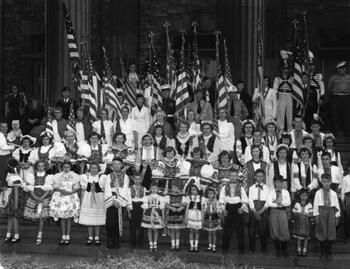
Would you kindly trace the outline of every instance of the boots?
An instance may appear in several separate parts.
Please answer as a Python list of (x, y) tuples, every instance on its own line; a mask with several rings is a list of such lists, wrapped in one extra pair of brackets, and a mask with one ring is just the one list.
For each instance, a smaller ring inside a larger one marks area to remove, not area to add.
[(281, 257), (281, 242), (278, 240), (274, 240), (275, 247), (276, 251), (276, 255), (277, 257)]
[(327, 241), (329, 240), (325, 241), (325, 255), (327, 259), (332, 260), (332, 254), (331, 245), (331, 241)]
[(281, 244), (282, 253), (285, 258), (287, 258), (289, 255), (287, 249), (287, 241), (282, 241)]
[(107, 237), (107, 248), (109, 249), (114, 248), (113, 232), (113, 227), (108, 226), (106, 227)]
[(320, 247), (320, 259), (324, 259), (325, 257), (325, 241), (319, 241)]

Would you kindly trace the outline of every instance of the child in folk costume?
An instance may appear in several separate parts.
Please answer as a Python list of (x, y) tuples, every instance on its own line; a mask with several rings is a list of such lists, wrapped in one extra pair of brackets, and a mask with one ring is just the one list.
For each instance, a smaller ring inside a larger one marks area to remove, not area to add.
[(135, 171), (132, 178), (134, 183), (129, 187), (130, 191), (132, 205), (128, 209), (128, 216), (130, 223), (130, 240), (131, 246), (135, 248), (137, 246), (142, 248), (144, 241), (144, 230), (141, 226), (143, 215), (143, 209), (142, 207), (143, 199), (146, 194), (146, 189), (142, 186), (142, 182), (143, 178), (141, 173)]
[(267, 211), (268, 207), (269, 187), (264, 183), (266, 175), (265, 171), (262, 169), (257, 169), (254, 173), (255, 184), (249, 188), (249, 210), (250, 208), (249, 217), (249, 247), (250, 251), (254, 253), (256, 248), (256, 233), (258, 233), (260, 239), (261, 247), (261, 252), (263, 253), (267, 252), (267, 246), (268, 224), (268, 213)]
[(186, 159), (189, 155), (190, 150), (191, 152), (192, 142), (193, 138), (191, 136), (188, 130), (188, 126), (187, 122), (183, 121), (179, 121), (179, 128), (178, 126), (179, 131), (175, 137), (175, 148), (178, 154), (182, 159)]
[(36, 139), (27, 135), (26, 135), (21, 138), (21, 147), (16, 149), (13, 153), (13, 157), (19, 162), (20, 168), (20, 176), (26, 178), (28, 174), (33, 174), (33, 169), (30, 162), (29, 163), (29, 158), (30, 154), (33, 150), (32, 146), (36, 141)]
[[(4, 243), (15, 243), (20, 242), (19, 232), (18, 217), (21, 217), (23, 208), (23, 188), (26, 185), (22, 178), (19, 175), (19, 164), (17, 160), (11, 158), (8, 161), (8, 170), (6, 178), (7, 187), (6, 191), (3, 192), (5, 203), (3, 203), (3, 207), (0, 212), (8, 218), (7, 227), (7, 231)], [(15, 236), (11, 237), (11, 232), (13, 226)]]
[(221, 206), (219, 202), (216, 197), (216, 186), (209, 186), (206, 190), (206, 197), (203, 202), (203, 229), (208, 232), (208, 246), (207, 251), (211, 251), (215, 253), (216, 251), (216, 243), (217, 239), (216, 232), (217, 231), (222, 229), (221, 224), (221, 212), (222, 214)]
[(331, 189), (340, 194), (340, 191), (342, 187), (343, 178), (343, 174), (341, 169), (338, 166), (332, 165), (331, 156), (330, 152), (324, 151), (321, 156), (321, 158), (322, 166), (318, 168), (318, 175), (320, 183), (321, 181), (321, 176), (324, 174), (329, 174), (331, 177)]
[(101, 179), (105, 193), (105, 207), (107, 208), (106, 213), (106, 228), (108, 240), (107, 245), (108, 248), (120, 248), (119, 240), (122, 235), (123, 229), (123, 208), (131, 209), (131, 201), (129, 187), (129, 178), (126, 172), (122, 159), (116, 158), (112, 160), (112, 172), (108, 175), (104, 175)]
[(70, 243), (71, 219), (73, 218), (74, 222), (78, 222), (79, 217), (80, 205), (80, 200), (77, 193), (80, 189), (79, 179), (79, 175), (71, 171), (72, 165), (70, 162), (65, 161), (62, 165), (63, 171), (54, 175), (52, 184), (53, 188), (53, 193), (52, 198), (50, 202), (50, 215), (56, 222), (59, 218), (61, 222), (61, 227), (62, 237), (58, 244), (62, 245), (69, 245)]
[(232, 170), (229, 175), (230, 181), (225, 184), (220, 193), (219, 198), (220, 203), (223, 209), (224, 218), (223, 237), (223, 253), (226, 254), (228, 253), (231, 237), (233, 232), (235, 232), (237, 237), (239, 254), (244, 254), (244, 229), (243, 231), (244, 224), (243, 211), (248, 212), (247, 203), (248, 205), (248, 198), (244, 189), (238, 181), (239, 176), (237, 170)]
[(180, 250), (180, 231), (185, 228), (184, 221), (184, 217), (186, 209), (185, 197), (183, 195), (181, 191), (182, 189), (182, 180), (178, 179), (172, 179), (170, 182), (171, 187), (171, 191), (169, 193), (165, 198), (165, 202), (166, 202), (165, 206), (166, 212), (165, 210), (166, 227), (170, 230), (171, 244), (171, 250)]
[(189, 194), (186, 198), (186, 204), (187, 204), (185, 216), (185, 222), (186, 226), (189, 230), (190, 252), (198, 252), (199, 234), (199, 230), (202, 229), (202, 198), (200, 192), (200, 188), (199, 184), (192, 183), (189, 188)]
[(350, 167), (348, 164), (348, 173), (343, 179), (341, 198), (343, 203), (344, 223), (344, 243), (346, 244), (349, 242), (350, 238), (350, 173)]
[(50, 205), (52, 186), (52, 182), (53, 176), (46, 173), (46, 169), (47, 165), (45, 161), (39, 160), (34, 166), (35, 173), (28, 175), (27, 180), (28, 184), (27, 189), (31, 195), (27, 198), (24, 210), (24, 218), (34, 221), (39, 219), (39, 229), (35, 245), (40, 245), (42, 242), (42, 236), (44, 224), (45, 220), (49, 217), (50, 209)]
[[(100, 246), (100, 226), (105, 225), (106, 221), (106, 210), (104, 206), (104, 193), (100, 185), (100, 167), (98, 163), (91, 163), (89, 167), (89, 172), (80, 176), (80, 184), (83, 191), (82, 195), (80, 212), (79, 223), (83, 225), (88, 226), (88, 239), (86, 244), (89, 246), (95, 241), (95, 246)], [(95, 231), (95, 238), (93, 236)]]
[(266, 133), (263, 139), (265, 144), (269, 150), (270, 156), (270, 161), (274, 161), (276, 158), (276, 152), (278, 144), (278, 129), (277, 124), (273, 119), (269, 119), (271, 120), (265, 122), (264, 126), (265, 126)]
[(164, 228), (163, 214), (164, 204), (165, 204), (164, 199), (161, 195), (158, 194), (158, 184), (156, 181), (152, 181), (150, 189), (150, 195), (144, 196), (143, 201), (142, 207), (144, 210), (142, 222), (141, 227), (148, 229), (148, 236), (150, 251), (157, 251), (158, 230)]
[(267, 206), (271, 208), (270, 214), (269, 225), (270, 235), (275, 244), (276, 252), (276, 256), (279, 257), (283, 256), (286, 257), (288, 256), (287, 247), (287, 243), (290, 239), (290, 236), (288, 222), (287, 208), (291, 205), (291, 201), (289, 193), (284, 187), (284, 183), (285, 179), (280, 175), (276, 175), (274, 179), (275, 188), (272, 191), (271, 189)]
[(312, 204), (308, 201), (309, 195), (307, 189), (300, 189), (299, 194), (300, 202), (296, 202), (292, 210), (294, 216), (293, 231), (293, 237), (297, 238), (297, 256), (307, 256), (307, 251), (308, 241), (310, 238), (311, 218), (313, 215), (313, 209)]
[(331, 189), (332, 180), (329, 174), (322, 174), (321, 177), (322, 188), (317, 191), (315, 195), (314, 202), (313, 213), (315, 217), (316, 226), (315, 227), (315, 237), (320, 243), (321, 254), (320, 258), (324, 258), (331, 259), (332, 257), (331, 243), (336, 239), (336, 226), (338, 225), (340, 216), (340, 210), (338, 197), (336, 192)]

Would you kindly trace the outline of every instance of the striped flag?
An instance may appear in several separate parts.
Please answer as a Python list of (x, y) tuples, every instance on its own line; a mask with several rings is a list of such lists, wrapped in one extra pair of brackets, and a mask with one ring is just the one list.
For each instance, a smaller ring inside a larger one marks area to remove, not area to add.
[(302, 79), (301, 79), (304, 68), (305, 49), (303, 46), (305, 42), (299, 37), (297, 27), (295, 27), (294, 46), (294, 70), (293, 79), (292, 96), (296, 103), (296, 111), (294, 111), (295, 115), (297, 115), (302, 116), (304, 108), (304, 104), (302, 86)]
[[(200, 87), (202, 82), (201, 83), (201, 78), (200, 73), (201, 75), (200, 67), (200, 63), (198, 51), (197, 36), (197, 31), (195, 26), (194, 31), (193, 50), (193, 63), (192, 67), (193, 77), (193, 89), (194, 91)], [(208, 97), (210, 96), (208, 94), (206, 98), (209, 103)]]
[(76, 122), (74, 110), (73, 103), (71, 103), (70, 108), (67, 124), (67, 130), (71, 131), (76, 132)]
[(97, 120), (99, 106), (98, 105), (98, 95), (99, 91), (98, 78), (97, 74), (95, 71), (90, 57), (87, 52), (86, 46), (82, 45), (82, 52), (83, 68), (81, 72), (82, 77), (81, 79), (79, 88), (83, 105), (89, 106), (89, 112), (93, 121)]
[(71, 20), (70, 21), (70, 16), (68, 12), (67, 8), (63, 2), (63, 7), (65, 18), (65, 24), (67, 37), (68, 45), (69, 56), (71, 60), (71, 62), (79, 63), (79, 53), (77, 44), (76, 37)]
[(171, 97), (175, 95), (176, 85), (176, 77), (177, 79), (176, 72), (176, 65), (175, 60), (173, 55), (173, 51), (170, 40), (169, 33), (169, 23), (165, 22), (164, 26), (166, 30), (167, 49), (166, 54), (166, 76), (167, 82), (170, 86), (170, 95)]
[(216, 75), (216, 91), (218, 94), (218, 109), (227, 107), (227, 102), (228, 94), (224, 77), (222, 71), (221, 65), (219, 60), (216, 61), (217, 66)]
[(134, 89), (130, 82), (127, 78), (126, 73), (125, 54), (120, 46), (120, 65), (121, 75), (119, 79), (120, 84), (121, 83), (124, 90), (126, 99), (129, 106), (132, 107), (136, 106), (136, 94)]
[(49, 106), (48, 111), (48, 113), (47, 118), (45, 131), (48, 135), (53, 136), (54, 132), (53, 134), (52, 118), (51, 113), (51, 109)]
[(224, 38), (224, 42), (225, 64), (225, 72), (224, 76), (225, 84), (225, 89), (220, 90), (222, 91), (221, 96), (219, 95), (221, 102), (220, 108), (224, 107), (225, 109), (227, 106), (228, 92), (228, 88), (233, 87), (234, 87), (232, 80), (232, 76), (229, 59), (228, 57), (228, 53), (226, 44), (226, 40)]
[(156, 110), (161, 109), (162, 109), (163, 105), (162, 104), (161, 87), (159, 81), (159, 77), (160, 67), (158, 62), (157, 59), (156, 53), (153, 42), (153, 37), (151, 36), (149, 48), (150, 48), (150, 59), (151, 61), (149, 65), (149, 70), (148, 74), (151, 74), (153, 77), (153, 84), (151, 85), (152, 89), (151, 88), (152, 98), (152, 102), (154, 105)]

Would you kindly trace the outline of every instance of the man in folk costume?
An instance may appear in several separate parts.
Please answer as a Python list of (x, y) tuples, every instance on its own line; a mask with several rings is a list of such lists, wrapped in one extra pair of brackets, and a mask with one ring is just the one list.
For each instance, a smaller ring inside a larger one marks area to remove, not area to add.
[(255, 129), (255, 124), (253, 120), (248, 119), (242, 122), (243, 126), (242, 127), (242, 132), (243, 136), (239, 137), (236, 141), (234, 150), (236, 153), (237, 162), (238, 162), (243, 165), (244, 163), (244, 155), (246, 147), (252, 145), (253, 143), (253, 136)]
[(284, 189), (288, 190), (289, 191), (291, 190), (292, 176), (292, 172), (291, 165), (288, 161), (288, 150), (289, 152), (288, 146), (284, 145), (285, 144), (281, 144), (277, 147), (276, 154), (276, 160), (270, 164), (269, 175), (267, 183), (268, 187), (272, 189), (274, 187), (273, 183), (274, 179), (274, 177), (278, 176), (282, 176), (284, 183)]
[(202, 121), (213, 121), (213, 112), (212, 108), (210, 104), (204, 100), (204, 96), (203, 89), (199, 88), (197, 89), (196, 90), (196, 99), (188, 105), (188, 111), (194, 111), (195, 113), (195, 119), (198, 124)]
[(62, 117), (62, 108), (60, 107), (56, 107), (54, 110), (54, 119), (52, 122), (53, 133), (53, 137), (54, 143), (59, 142), (60, 142), (63, 140), (65, 133), (65, 132), (67, 129), (67, 120), (63, 118)]
[(171, 126), (175, 131), (175, 101), (170, 98), (170, 88), (169, 84), (165, 84), (161, 86), (162, 94), (162, 105), (163, 103), (162, 111), (163, 109), (166, 115), (166, 120)]
[(321, 176), (324, 174), (329, 174), (331, 178), (331, 189), (338, 193), (340, 193), (340, 191), (342, 187), (343, 179), (343, 175), (342, 171), (338, 166), (332, 165), (331, 158), (331, 154), (328, 152), (323, 152), (321, 156), (322, 165), (318, 170), (318, 178), (320, 183), (321, 181)]
[(308, 134), (303, 128), (305, 124), (303, 122), (301, 117), (299, 116), (295, 116), (293, 121), (294, 129), (289, 132), (289, 133), (291, 136), (292, 141), (291, 142), (290, 149), (297, 151), (298, 151), (300, 147), (302, 144), (302, 140), (304, 136), (308, 135)]
[(292, 89), (293, 81), (293, 76), (291, 76), (288, 64), (288, 58), (293, 53), (286, 51), (282, 50), (280, 53), (283, 63), (281, 72), (281, 76), (279, 76), (274, 79), (273, 88), (276, 92), (277, 96), (277, 123), (280, 130), (283, 131), (285, 128), (285, 118), (287, 119), (286, 123), (287, 131), (292, 131), (293, 109)]
[(84, 115), (84, 109), (85, 108), (81, 107), (77, 109), (77, 116), (75, 129), (76, 131), (76, 138), (78, 143), (81, 142), (87, 142), (89, 137), (92, 132), (92, 126), (90, 121)]
[[(253, 145), (255, 145), (259, 146), (262, 152), (262, 160), (267, 163), (270, 163), (270, 152), (268, 148), (263, 144), (262, 133), (263, 132), (258, 129), (254, 131), (253, 138)], [(248, 145), (245, 150), (244, 155), (244, 162), (247, 162), (251, 160), (252, 159), (251, 150), (252, 145)]]
[(232, 122), (234, 126), (234, 131), (235, 137), (239, 137), (243, 134), (241, 133), (242, 127), (242, 121), (248, 119), (249, 115), (248, 109), (247, 108), (243, 101), (239, 98), (239, 94), (238, 90), (235, 86), (231, 85), (228, 89), (229, 98), (227, 104), (227, 118), (228, 122)]

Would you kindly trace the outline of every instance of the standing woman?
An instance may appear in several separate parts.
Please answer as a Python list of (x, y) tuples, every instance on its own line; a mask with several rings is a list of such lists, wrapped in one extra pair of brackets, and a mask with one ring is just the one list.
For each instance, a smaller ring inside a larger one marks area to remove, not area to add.
[(282, 144), (277, 147), (276, 154), (276, 161), (274, 161), (271, 165), (269, 172), (269, 178), (268, 176), (267, 186), (271, 189), (273, 189), (274, 185), (274, 177), (278, 176), (282, 176), (283, 180), (284, 189), (291, 191), (292, 176), (292, 172), (291, 165), (288, 161), (288, 154), (289, 150), (287, 146), (283, 144)]
[(200, 125), (201, 124), (196, 123), (195, 118), (195, 112), (191, 110), (187, 113), (188, 129), (188, 131), (190, 135), (190, 136), (194, 137), (199, 135), (201, 134)]
[(34, 173), (29, 175), (27, 178), (27, 182), (28, 184), (27, 189), (30, 194), (26, 201), (24, 211), (24, 218), (30, 220), (35, 221), (39, 220), (39, 229), (35, 245), (39, 245), (42, 243), (42, 239), (43, 229), (45, 221), (49, 216), (50, 210), (50, 205), (52, 186), (52, 180), (53, 176), (46, 173), (47, 164), (44, 160), (40, 160), (35, 163), (34, 168)]
[[(83, 190), (81, 203), (81, 207), (79, 220), (79, 224), (88, 226), (88, 239), (86, 244), (89, 246), (92, 244), (94, 238), (95, 244), (96, 246), (100, 246), (100, 227), (105, 225), (106, 219), (106, 210), (104, 206), (104, 193), (100, 185), (100, 167), (98, 163), (91, 163), (89, 167), (89, 172), (85, 174), (80, 176), (80, 183)], [(95, 237), (93, 236), (95, 232)]]
[(233, 123), (227, 121), (227, 113), (226, 109), (221, 108), (219, 111), (218, 128), (219, 132), (218, 135), (220, 139), (221, 145), (221, 150), (225, 150), (231, 153), (234, 149), (235, 139), (235, 132)]
[(175, 137), (175, 148), (177, 152), (177, 153), (182, 159), (186, 159), (188, 157), (192, 144), (192, 138), (189, 132), (188, 131), (188, 126), (186, 122), (184, 121), (180, 121), (179, 124), (179, 130), (176, 136)]
[[(119, 122), (120, 130), (120, 132), (124, 133), (126, 137), (126, 139), (125, 143), (127, 146), (136, 150), (138, 147), (138, 127), (134, 119), (130, 118), (129, 111), (130, 113), (129, 107), (125, 105), (121, 108), (121, 118), (115, 123), (116, 127)], [(115, 126), (115, 133), (119, 132), (118, 131)]]
[(136, 97), (136, 106), (132, 108), (130, 116), (130, 118), (134, 119), (138, 132), (138, 148), (142, 146), (141, 145), (142, 138), (147, 132), (150, 127), (152, 118), (151, 119), (151, 114), (150, 110), (151, 109), (144, 105), (145, 101), (144, 96), (141, 94), (137, 94)]
[(158, 160), (162, 159), (163, 152), (164, 152), (167, 147), (173, 147), (174, 149), (175, 145), (174, 140), (170, 138), (167, 136), (166, 135), (165, 131), (162, 125), (155, 125), (154, 127), (154, 131), (152, 134), (154, 142), (154, 145), (156, 149), (156, 160)]
[(271, 162), (275, 160), (276, 158), (276, 151), (278, 144), (278, 130), (277, 123), (273, 120), (271, 119), (270, 121), (266, 121), (265, 123), (265, 127), (266, 133), (263, 139), (265, 144), (269, 150), (270, 154), (270, 160)]
[(95, 121), (92, 125), (93, 129), (93, 131), (99, 134), (100, 135), (101, 143), (103, 144), (107, 144), (111, 147), (113, 145), (112, 141), (113, 135), (113, 122), (108, 119), (108, 110), (104, 108), (102, 109), (101, 110), (101, 114), (100, 120)]
[[(341, 160), (340, 154), (336, 147), (336, 141), (334, 136), (332, 135), (334, 134), (326, 134), (324, 137), (323, 142), (324, 150), (330, 153), (331, 155), (331, 159), (332, 165), (338, 166), (343, 172), (343, 168)], [(320, 164), (322, 163), (321, 161)]]
[(62, 245), (69, 245), (70, 243), (71, 219), (73, 218), (74, 222), (78, 222), (80, 209), (80, 201), (79, 197), (77, 193), (80, 188), (79, 179), (79, 175), (71, 171), (72, 165), (69, 161), (64, 161), (62, 167), (63, 171), (54, 175), (52, 185), (53, 189), (53, 193), (52, 198), (50, 204), (50, 216), (54, 218), (56, 222), (59, 218), (61, 221), (61, 227), (62, 237), (58, 244)]

